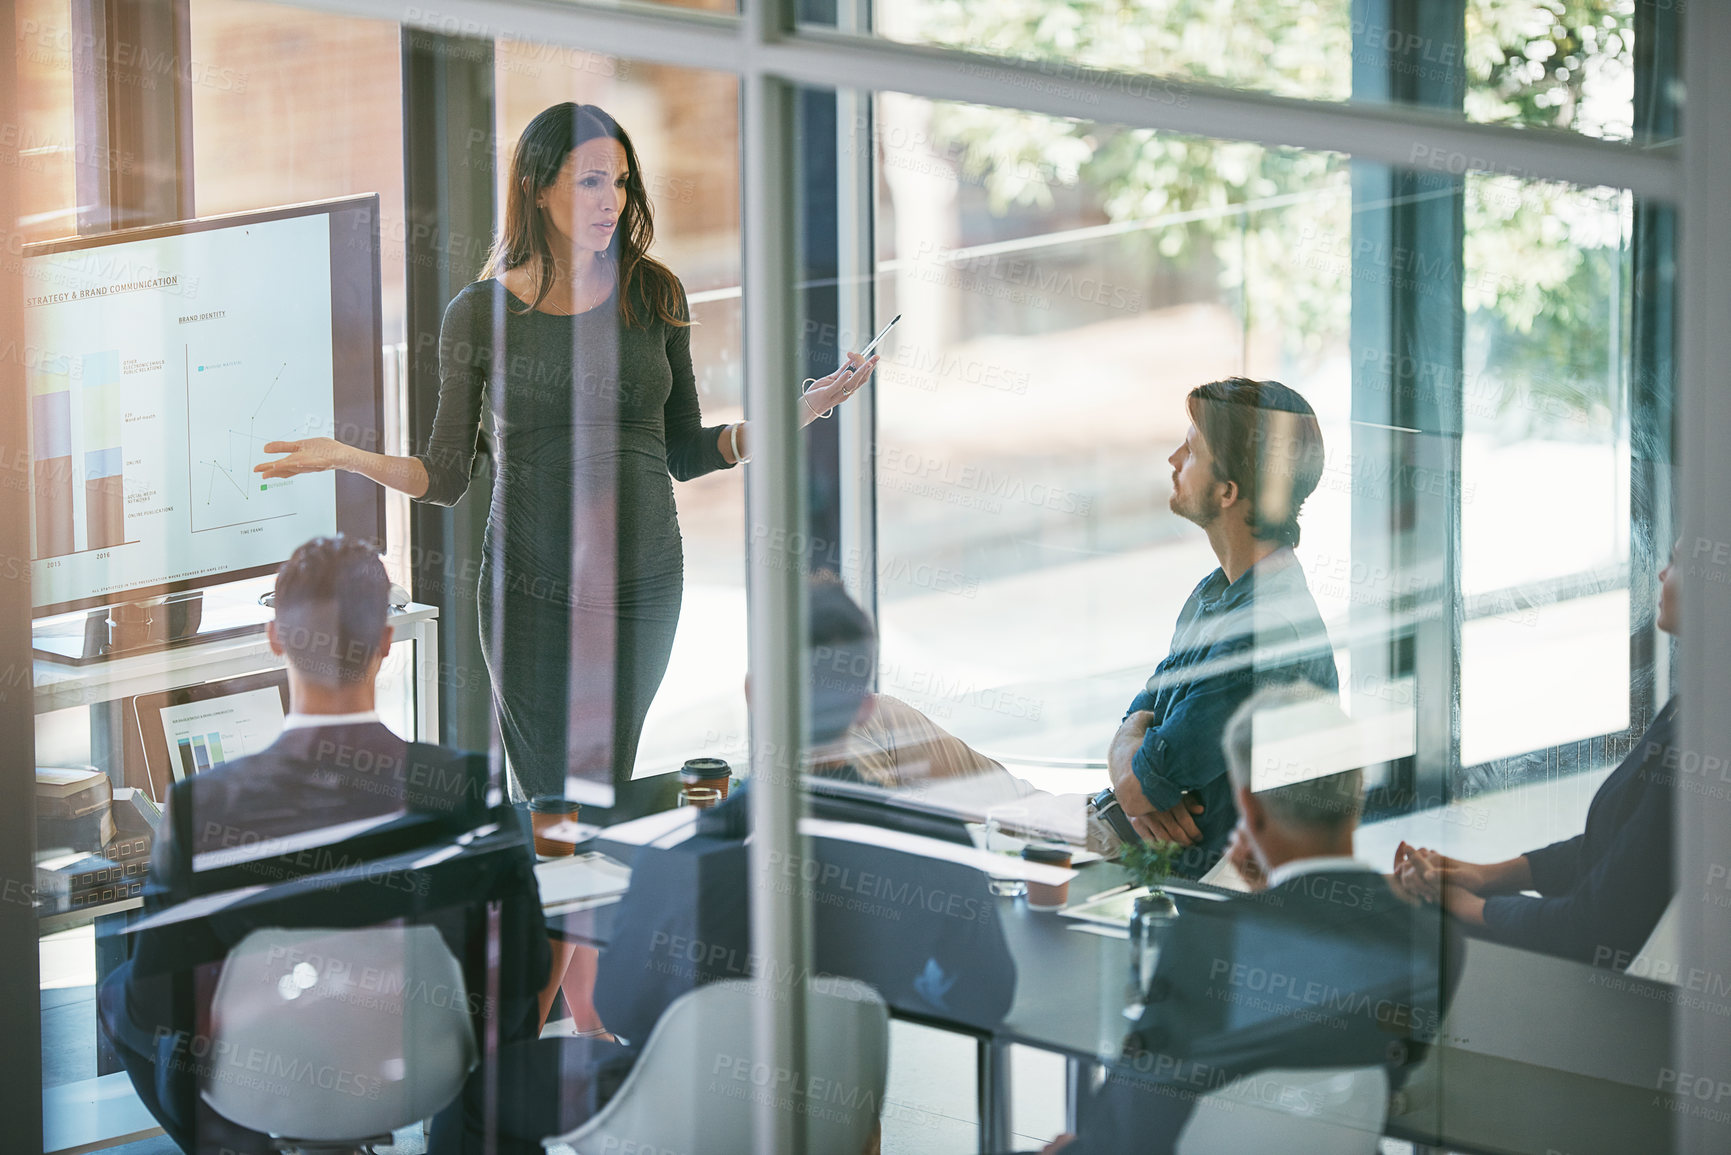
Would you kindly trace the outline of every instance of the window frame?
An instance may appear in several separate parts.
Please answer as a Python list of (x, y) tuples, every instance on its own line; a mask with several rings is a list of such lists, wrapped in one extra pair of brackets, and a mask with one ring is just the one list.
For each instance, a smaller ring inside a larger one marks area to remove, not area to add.
[[(1731, 542), (1731, 503), (1711, 504), (1707, 494), (1731, 492), (1731, 455), (1715, 452), (1711, 430), (1730, 427), (1731, 397), (1707, 387), (1713, 367), (1731, 363), (1731, 329), (1719, 316), (1731, 298), (1731, 122), (1703, 114), (1688, 119), (1676, 144), (1650, 148), (1559, 131), (1466, 123), (1457, 116), (1411, 105), (1308, 102), (1179, 81), (1161, 81), (1158, 97), (1107, 72), (1077, 68), (1058, 78), (1036, 63), (872, 39), (861, 3), (846, 30), (796, 26), (796, 0), (743, 0), (738, 16), (668, 9), (626, 1), (604, 7), (553, 0), (447, 0), (436, 13), (383, 0), (315, 0), (304, 7), (391, 21), (449, 35), (550, 41), (632, 59), (734, 72), (742, 80), (744, 153), (746, 366), (756, 457), (748, 488), (748, 516), (766, 542), (792, 540), (802, 523), (807, 485), (793, 393), (778, 386), (796, 373), (796, 247), (784, 224), (797, 210), (794, 98), (799, 85), (857, 95), (883, 89), (1188, 134), (1334, 152), (1397, 168), (1413, 164), (1418, 146), (1478, 171), (1632, 190), (1654, 236), (1689, 236), (1663, 274), (1677, 274), (1675, 346), (1663, 339), (1669, 317), (1649, 324), (1654, 361), (1638, 363), (1638, 386), (1663, 404), (1673, 347), (1682, 370), (1675, 377), (1679, 517), (1687, 542)], [(753, 868), (767, 876), (777, 858), (796, 851), (799, 798), (786, 771), (801, 742), (801, 558), (766, 546), (750, 550), (751, 660), (761, 685), (786, 688), (753, 695), (754, 841)], [(1686, 591), (1696, 612), (1678, 656), (1680, 685), (1698, 687), (1688, 701), (1704, 706), (1708, 687), (1724, 689), (1731, 664), (1731, 606), (1691, 570)], [(870, 418), (849, 412), (842, 425), (843, 535), (862, 551), (854, 585), (871, 603)], [(3, 771), (0, 874), (30, 877), (32, 741), (11, 742)], [(753, 914), (753, 941), (771, 966), (798, 964), (806, 954), (806, 913), (792, 893), (764, 887)], [(3, 1018), (40, 1065), (36, 953), (9, 951)], [(760, 1000), (753, 1037), (797, 1066), (803, 1039), (800, 999)], [(1731, 45), (1731, 6), (1696, 4), (1667, 12), (1679, 43)], [(0, 628), (0, 660), (30, 669), (28, 580), (10, 583)], [(1680, 861), (1731, 861), (1731, 832), (1680, 806)], [(1700, 51), (1682, 63), (1695, 107), (1731, 107), (1731, 73)], [(1683, 1022), (1677, 1065), (1688, 1070), (1725, 1069), (1731, 1048), (1723, 1033)], [(1684, 952), (1707, 959), (1731, 915), (1696, 903), (1684, 914)], [(1731, 748), (1731, 712), (1692, 710), (1685, 715), (1685, 743), (1698, 750)], [(764, 1108), (759, 1150), (802, 1151), (796, 1123)], [(13, 1079), (5, 1093), (12, 1119), (41, 1122), (41, 1095), (24, 1079)], [(25, 557), (25, 488), (9, 488), (3, 542)], [(24, 429), (22, 366), (0, 366), (10, 429)], [(1668, 644), (1632, 636), (1632, 667), (1665, 673)], [(1648, 475), (1636, 491), (1651, 516), (1670, 498), (1663, 481)], [(869, 225), (844, 239), (856, 271), (869, 269)], [(21, 737), (31, 722), (26, 695), (13, 695), (3, 709)], [(1631, 598), (1656, 590), (1651, 564), (1632, 560)], [(842, 318), (869, 322), (869, 293), (841, 297)], [(28, 905), (7, 903), (3, 918), (12, 931), (35, 919)], [(1680, 1121), (1679, 1150), (1712, 1125), (1692, 1118)], [(21, 329), (20, 293), (3, 296), (14, 331)], [(1642, 428), (1657, 432), (1671, 413), (1642, 412)], [(1649, 28), (1659, 0), (1642, 0), (1637, 9)], [(1642, 461), (1635, 468), (1654, 476), (1672, 461)], [(855, 170), (847, 177), (855, 198), (869, 187)], [(78, 13), (102, 12), (100, 2), (73, 0)], [(16, 207), (15, 193), (0, 190), (0, 207)], [(104, 71), (81, 71), (81, 89)]]

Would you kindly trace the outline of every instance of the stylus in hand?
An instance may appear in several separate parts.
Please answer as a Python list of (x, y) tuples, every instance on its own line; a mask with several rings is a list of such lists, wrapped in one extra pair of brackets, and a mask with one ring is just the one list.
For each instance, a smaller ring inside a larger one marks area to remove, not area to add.
[(897, 313), (859, 354), (862, 360), (869, 359), (873, 351), (891, 330), (901, 320), (901, 314)]

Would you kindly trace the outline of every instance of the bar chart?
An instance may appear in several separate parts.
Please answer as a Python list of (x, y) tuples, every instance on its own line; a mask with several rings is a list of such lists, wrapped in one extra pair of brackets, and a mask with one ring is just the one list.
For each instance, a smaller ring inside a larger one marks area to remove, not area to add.
[(119, 350), (107, 350), (71, 357), (48, 358), (30, 373), (34, 500), (34, 559), (55, 558), (86, 551), (106, 550), (126, 543), (125, 458), (122, 442), (125, 408)]
[(181, 760), (186, 774), (204, 771), (223, 764), (226, 760), (223, 753), (222, 740), (219, 731), (180, 738), (177, 743)]
[(30, 375), (34, 502), (34, 558), (43, 559), (74, 553), (74, 528), (75, 522), (71, 414), (71, 373), (36, 369)]
[(283, 731), (284, 699), (280, 687), (272, 685), (161, 707), (162, 733), (172, 752), (176, 777), (199, 773), (253, 755), (271, 745)]
[(90, 549), (104, 549), (125, 543), (125, 502), (122, 439), (123, 401), (118, 350), (86, 354), (82, 360), (81, 398), (83, 423), (86, 547)]

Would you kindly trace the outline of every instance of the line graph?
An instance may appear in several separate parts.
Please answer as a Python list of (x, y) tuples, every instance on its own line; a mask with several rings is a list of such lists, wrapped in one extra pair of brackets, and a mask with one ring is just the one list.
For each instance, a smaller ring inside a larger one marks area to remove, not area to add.
[[(252, 464), (258, 455), (257, 451), (271, 439), (257, 434), (257, 421), (289, 364), (284, 360), (249, 418), (246, 431), (230, 427), (226, 432), (226, 461), (219, 461), (214, 455), (202, 462), (208, 466), (208, 483), (204, 497), (206, 506), (213, 504), (219, 477), (235, 490), (241, 500), (250, 502), (253, 496), (240, 481), (252, 473)], [(236, 447), (238, 440), (241, 451), (237, 458)]]
[(255, 369), (247, 357), (198, 359), (189, 347), (186, 362), (188, 418), (190, 510), (191, 533), (234, 528), (296, 515), (298, 510), (284, 482), (265, 483), (253, 471), (263, 445), (294, 423), (288, 408), (286, 390), (279, 390), (286, 377), (292, 381), (291, 362), (285, 359), (266, 369)]

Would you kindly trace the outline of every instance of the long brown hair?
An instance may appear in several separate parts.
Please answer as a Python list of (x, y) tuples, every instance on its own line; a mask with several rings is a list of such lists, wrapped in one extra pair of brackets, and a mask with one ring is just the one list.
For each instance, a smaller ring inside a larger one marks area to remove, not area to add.
[[(617, 262), (619, 273), (619, 308), (626, 325), (636, 327), (656, 318), (674, 325), (687, 325), (680, 284), (670, 269), (647, 254), (654, 240), (653, 216), (636, 151), (627, 133), (608, 113), (596, 106), (566, 102), (545, 109), (529, 122), (518, 141), (511, 160), (502, 233), (493, 245), (480, 280), (526, 265), (538, 268), (537, 292), (523, 313), (537, 309), (553, 287), (555, 276), (553, 255), (544, 214), (537, 202), (538, 193), (555, 183), (570, 152), (583, 143), (605, 137), (621, 143), (627, 162), (625, 205), (606, 255)], [(651, 315), (639, 316), (645, 305)]]

